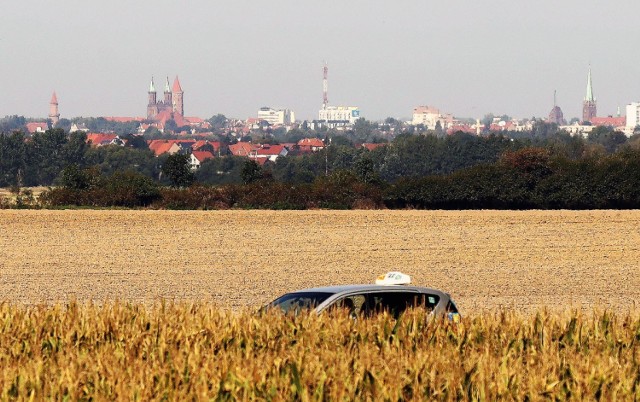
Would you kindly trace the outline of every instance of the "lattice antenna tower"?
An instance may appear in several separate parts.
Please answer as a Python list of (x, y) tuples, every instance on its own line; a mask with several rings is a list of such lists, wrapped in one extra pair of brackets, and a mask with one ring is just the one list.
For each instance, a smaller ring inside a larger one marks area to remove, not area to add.
[(324, 64), (323, 73), (323, 110), (326, 110), (328, 105), (328, 66), (325, 60)]

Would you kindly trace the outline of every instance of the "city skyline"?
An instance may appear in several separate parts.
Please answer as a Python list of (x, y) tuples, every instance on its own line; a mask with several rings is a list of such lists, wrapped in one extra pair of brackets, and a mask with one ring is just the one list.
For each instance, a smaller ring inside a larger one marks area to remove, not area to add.
[[(567, 120), (580, 116), (585, 93), (587, 70), (591, 66), (599, 116), (615, 115), (617, 109), (640, 99), (640, 84), (636, 79), (640, 56), (627, 50), (640, 4), (621, 0), (607, 9), (593, 2), (543, 0), (534, 4), (514, 4), (491, 0), (481, 5), (466, 0), (453, 4), (425, 4), (416, 1), (394, 6), (381, 1), (299, 5), (291, 0), (276, 0), (257, 8), (246, 1), (215, 5), (199, 0), (182, 7), (163, 0), (131, 3), (121, 0), (89, 7), (76, 0), (50, 4), (31, 0), (9, 5), (0, 20), (0, 50), (6, 62), (0, 67), (0, 115), (46, 116), (51, 92), (57, 91), (61, 117), (96, 116), (142, 116), (150, 76), (179, 75), (188, 97), (187, 114), (207, 118), (218, 113), (237, 118), (253, 117), (261, 106), (283, 107), (294, 110), (300, 119), (314, 119), (322, 105), (322, 71), (324, 59), (329, 65), (329, 105), (358, 106), (366, 119), (407, 118), (416, 105), (431, 105), (459, 117), (481, 117), (486, 113), (545, 118), (553, 107), (553, 90)], [(604, 11), (612, 22), (606, 28), (598, 26)]]

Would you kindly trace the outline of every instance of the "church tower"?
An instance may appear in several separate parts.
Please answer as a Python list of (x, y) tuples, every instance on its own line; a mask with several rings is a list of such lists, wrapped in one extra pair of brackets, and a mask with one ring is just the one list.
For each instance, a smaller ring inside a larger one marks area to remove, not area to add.
[(51, 121), (52, 127), (56, 127), (55, 126), (59, 121), (60, 115), (58, 106), (58, 102), (56, 94), (54, 90), (50, 103), (49, 118)]
[(166, 80), (164, 92), (164, 104), (169, 106), (173, 104), (172, 97), (172, 93), (171, 91), (168, 77), (167, 76)]
[(549, 123), (553, 123), (559, 125), (564, 125), (565, 123), (564, 117), (561, 109), (558, 105), (557, 107), (556, 96), (556, 91), (554, 91), (554, 105), (549, 115), (548, 121)]
[(174, 81), (172, 90), (173, 94), (173, 111), (184, 117), (183, 93), (183, 91), (180, 85), (177, 75)]
[(149, 100), (147, 110), (147, 119), (151, 119), (158, 114), (157, 97), (157, 93), (155, 87), (153, 78), (152, 76), (149, 89), (148, 96)]
[(583, 114), (582, 118), (583, 122), (589, 122), (597, 115), (597, 111), (596, 100), (593, 94), (592, 81), (591, 71), (591, 67), (589, 67), (587, 83), (587, 90), (585, 98), (583, 102)]

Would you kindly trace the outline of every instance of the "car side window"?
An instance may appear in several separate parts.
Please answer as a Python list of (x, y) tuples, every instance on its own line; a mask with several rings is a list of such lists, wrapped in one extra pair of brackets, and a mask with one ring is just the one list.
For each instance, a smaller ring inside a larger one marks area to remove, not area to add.
[(365, 312), (370, 315), (379, 313), (383, 311), (387, 311), (395, 317), (397, 317), (404, 312), (407, 308), (416, 307), (423, 307), (429, 310), (434, 309), (440, 299), (437, 295), (413, 293), (411, 292), (384, 292), (380, 293), (374, 293), (367, 295)]
[(350, 295), (342, 298), (336, 301), (330, 308), (342, 308), (347, 309), (352, 316), (357, 316), (361, 312), (366, 300), (365, 296), (361, 294), (354, 295)]

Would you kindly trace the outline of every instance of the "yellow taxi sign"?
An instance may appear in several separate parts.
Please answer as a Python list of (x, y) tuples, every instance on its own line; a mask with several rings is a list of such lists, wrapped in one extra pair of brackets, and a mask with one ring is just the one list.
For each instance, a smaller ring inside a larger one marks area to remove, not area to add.
[(408, 285), (412, 282), (410, 276), (397, 271), (393, 271), (383, 275), (378, 276), (375, 282), (378, 285)]

